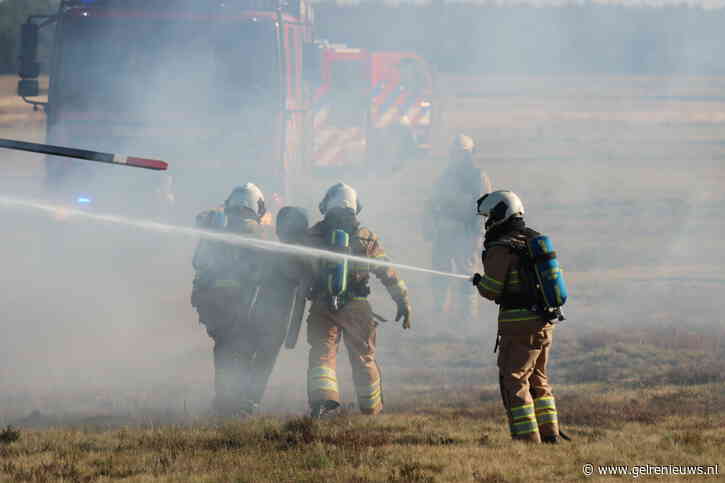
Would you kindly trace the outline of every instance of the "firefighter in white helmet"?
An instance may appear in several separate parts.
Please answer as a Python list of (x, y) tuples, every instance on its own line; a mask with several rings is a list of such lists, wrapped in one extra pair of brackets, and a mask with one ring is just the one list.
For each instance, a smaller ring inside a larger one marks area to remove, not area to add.
[[(253, 412), (258, 402), (249, 393), (253, 359), (257, 348), (250, 319), (250, 308), (259, 290), (264, 254), (261, 250), (210, 239), (202, 239), (197, 246), (192, 263), (196, 272), (193, 284), (191, 303), (198, 310), (200, 323), (204, 325), (214, 344), (215, 393), (214, 408), (219, 416), (230, 416)], [(259, 223), (266, 212), (263, 194), (255, 184), (248, 183), (234, 189), (221, 207), (203, 212), (197, 216), (197, 225), (202, 228), (234, 233), (250, 237), (265, 239), (272, 237), (267, 225)]]
[[(365, 414), (378, 414), (383, 408), (383, 397), (380, 371), (375, 358), (377, 316), (373, 312), (367, 298), (370, 292), (369, 283), (370, 271), (380, 280), (397, 306), (396, 322), (402, 319), (403, 329), (411, 328), (411, 308), (405, 283), (392, 268), (333, 259), (320, 258), (308, 265), (312, 300), (307, 331), (310, 347), (308, 373), (308, 395), (313, 417), (319, 417), (340, 407), (340, 397), (336, 372), (336, 359), (339, 341), (343, 339), (349, 355), (360, 411)], [(363, 208), (354, 189), (343, 183), (338, 183), (329, 189), (319, 206), (324, 219), (308, 230), (306, 245), (312, 247), (381, 260), (388, 260), (380, 241), (370, 229), (361, 226), (357, 216)]]
[[(433, 193), (426, 205), (423, 216), (423, 229), (425, 237), (432, 242), (432, 265), (436, 270), (466, 274), (472, 273), (481, 268), (478, 254), (482, 244), (480, 219), (470, 213), (470, 206), (482, 193), (487, 191), (489, 184), (486, 175), (474, 160), (475, 144), (472, 138), (466, 135), (460, 134), (454, 138), (449, 151), (450, 162), (444, 172), (433, 185)], [(465, 323), (475, 318), (478, 312), (479, 300), (475, 293), (471, 293), (470, 288), (460, 281), (441, 277), (432, 277), (433, 298), (438, 319), (446, 316), (444, 312), (449, 312), (446, 318), (461, 317)], [(451, 314), (451, 307), (462, 309), (460, 314)]]
[(547, 367), (553, 336), (553, 324), (537, 307), (538, 301), (535, 275), (527, 267), (527, 241), (540, 234), (526, 226), (524, 219), (524, 207), (518, 196), (510, 191), (495, 191), (481, 197), (477, 203), (478, 214), (486, 218), (485, 227), (485, 249), (482, 254), (484, 274), (474, 274), (473, 283), (481, 296), (496, 302), (499, 306), (497, 343), (499, 375), (501, 394), (508, 416), (512, 438), (532, 442), (558, 443), (560, 434), (555, 400), (548, 380)]

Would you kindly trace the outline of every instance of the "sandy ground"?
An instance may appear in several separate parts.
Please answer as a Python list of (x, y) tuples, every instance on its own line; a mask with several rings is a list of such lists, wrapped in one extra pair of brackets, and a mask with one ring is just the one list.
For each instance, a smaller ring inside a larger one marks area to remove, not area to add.
[[(685, 326), (703, 330), (725, 327), (718, 302), (725, 286), (723, 247), (725, 199), (725, 78), (478, 78), (448, 77), (441, 79), (443, 117), (433, 158), (411, 162), (399, 171), (378, 167), (353, 179), (365, 203), (362, 220), (379, 233), (389, 253), (401, 263), (430, 266), (430, 244), (420, 237), (421, 208), (444, 164), (445, 145), (455, 132), (467, 132), (479, 142), (478, 158), (492, 179), (495, 189), (511, 188), (523, 196), (530, 224), (554, 238), (573, 294), (560, 332), (582, 333), (598, 327)], [(12, 422), (36, 409), (48, 415), (73, 414), (78, 417), (140, 415), (161, 411), (204, 413), (211, 394), (210, 342), (189, 304), (194, 240), (77, 220), (59, 221), (31, 210), (13, 210), (0, 208), (2, 337), (0, 341), (0, 423)], [(416, 363), (399, 358), (399, 344), (426, 344), (438, 336), (482, 338), (481, 360), (494, 364), (489, 348), (496, 307), (482, 304), (478, 320), (433, 320), (429, 277), (406, 272), (415, 308), (415, 329), (408, 334), (389, 323), (379, 333), (380, 359), (386, 375), (387, 391), (393, 391)], [(296, 350), (282, 353), (265, 400), (265, 412), (304, 412), (305, 344), (302, 338)], [(14, 78), (0, 78), (0, 137), (42, 141), (43, 115), (13, 97)], [(42, 164), (39, 156), (2, 151), (0, 193), (32, 197), (41, 195)], [(395, 308), (378, 285), (373, 300), (378, 312), (391, 316)], [(307, 199), (317, 199), (331, 179), (306, 179)], [(346, 362), (340, 368), (346, 400), (353, 400)], [(495, 383), (491, 370), (477, 376), (482, 383)], [(451, 372), (451, 385), (460, 380), (460, 373)]]

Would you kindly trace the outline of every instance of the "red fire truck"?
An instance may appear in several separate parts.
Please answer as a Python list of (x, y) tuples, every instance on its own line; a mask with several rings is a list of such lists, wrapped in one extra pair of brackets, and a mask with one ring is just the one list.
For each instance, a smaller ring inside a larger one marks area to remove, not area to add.
[(48, 143), (109, 152), (126, 152), (171, 161), (173, 181), (164, 175), (151, 176), (76, 163), (49, 157), (46, 162), (48, 186), (62, 193), (124, 212), (136, 205), (146, 215), (150, 193), (167, 203), (175, 193), (181, 214), (219, 201), (234, 184), (254, 180), (269, 197), (292, 198), (299, 174), (316, 166), (348, 165), (427, 148), (430, 143), (432, 79), (425, 60), (412, 53), (374, 52), (313, 41), (313, 9), (303, 0), (62, 0), (56, 14), (30, 17), (22, 29), (19, 94), (29, 101), (38, 94), (37, 31), (54, 29), (46, 109)]
[(312, 162), (317, 166), (339, 166), (365, 162), (372, 163), (413, 156), (430, 151), (433, 104), (433, 82), (431, 70), (423, 58), (412, 52), (379, 52), (353, 48), (344, 45), (318, 42), (321, 71), (320, 85), (314, 94), (312, 109), (314, 134)]

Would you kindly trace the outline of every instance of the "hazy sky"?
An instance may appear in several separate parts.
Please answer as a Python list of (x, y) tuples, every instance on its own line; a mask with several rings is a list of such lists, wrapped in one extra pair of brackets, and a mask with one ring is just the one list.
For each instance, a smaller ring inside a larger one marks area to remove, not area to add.
[[(686, 5), (702, 7), (708, 9), (721, 8), (725, 7), (725, 0), (471, 0), (444, 0), (445, 3), (463, 3), (478, 4), (511, 5), (554, 6), (561, 5), (585, 5), (590, 3), (597, 4), (605, 4), (635, 6), (677, 6)], [(354, 5), (364, 3), (383, 3), (392, 5), (399, 4), (429, 4), (432, 0), (337, 0), (336, 4), (345, 5)], [(312, 0), (312, 4), (319, 3), (328, 3), (328, 0)], [(1, 4), (7, 0), (0, 0)]]
[[(654, 7), (665, 6), (680, 6), (685, 5), (702, 7), (708, 9), (725, 8), (725, 0), (443, 0), (444, 3), (471, 4), (484, 4), (505, 6), (513, 5), (551, 6), (568, 5), (605, 4), (632, 6), (650, 6)], [(355, 5), (365, 3), (383, 3), (388, 5), (407, 4), (414, 4), (425, 5), (433, 2), (430, 0), (337, 0), (337, 4), (342, 5)], [(328, 3), (327, 0), (319, 1), (313, 0), (312, 3)]]

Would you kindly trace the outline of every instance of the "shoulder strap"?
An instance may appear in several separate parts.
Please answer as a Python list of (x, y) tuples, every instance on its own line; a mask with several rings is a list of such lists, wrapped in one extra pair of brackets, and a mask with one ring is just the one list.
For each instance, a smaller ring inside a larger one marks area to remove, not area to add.
[(499, 246), (505, 247), (516, 253), (519, 253), (526, 250), (526, 239), (520, 238), (518, 232), (514, 234), (508, 235), (500, 238), (496, 240), (485, 244), (485, 248), (488, 249)]
[(532, 238), (540, 236), (540, 233), (528, 227), (505, 235), (493, 241), (486, 243), (486, 249), (498, 246), (504, 246), (516, 252), (527, 251), (527, 242)]

